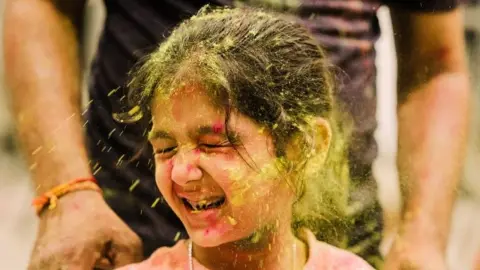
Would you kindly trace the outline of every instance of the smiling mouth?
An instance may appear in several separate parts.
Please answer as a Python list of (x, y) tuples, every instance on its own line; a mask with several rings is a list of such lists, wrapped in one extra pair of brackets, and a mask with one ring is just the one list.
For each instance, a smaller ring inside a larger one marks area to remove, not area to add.
[(180, 198), (188, 210), (195, 211), (202, 211), (212, 209), (219, 208), (225, 204), (225, 197), (220, 197), (222, 198), (218, 198), (211, 200), (204, 200), (197, 202), (193, 202), (188, 200), (184, 198)]

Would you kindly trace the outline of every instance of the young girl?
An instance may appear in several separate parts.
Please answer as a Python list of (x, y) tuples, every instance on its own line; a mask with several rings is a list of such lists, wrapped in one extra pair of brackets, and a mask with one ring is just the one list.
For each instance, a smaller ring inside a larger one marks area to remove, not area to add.
[(366, 262), (350, 253), (316, 240), (314, 235), (327, 236), (329, 227), (334, 229), (345, 208), (348, 177), (344, 152), (345, 138), (338, 124), (333, 95), (334, 84), (324, 53), (303, 28), (287, 19), (260, 11), (241, 9), (211, 9), (205, 8), (197, 15), (180, 25), (172, 34), (143, 64), (134, 74), (131, 84), (132, 100), (143, 115), (151, 117), (152, 125), (148, 138), (154, 150), (156, 170), (156, 182), (165, 200), (184, 224), (190, 239), (180, 241), (172, 248), (161, 248), (145, 261), (122, 269), (339, 269), (372, 269)]

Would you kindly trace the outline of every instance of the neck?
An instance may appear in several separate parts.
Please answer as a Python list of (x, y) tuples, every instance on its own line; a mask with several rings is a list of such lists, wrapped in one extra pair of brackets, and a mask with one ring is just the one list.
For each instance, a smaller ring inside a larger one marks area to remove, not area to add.
[[(303, 244), (295, 238), (291, 229), (290, 227), (281, 229), (277, 228), (276, 230), (264, 229), (248, 238), (214, 247), (207, 248), (193, 245), (193, 253), (196, 260), (209, 269), (275, 269), (297, 269), (296, 267), (305, 263), (305, 255), (299, 257), (299, 254), (304, 254), (305, 248)], [(294, 244), (298, 245), (296, 254), (293, 254), (293, 248)], [(293, 262), (297, 264), (294, 268)]]

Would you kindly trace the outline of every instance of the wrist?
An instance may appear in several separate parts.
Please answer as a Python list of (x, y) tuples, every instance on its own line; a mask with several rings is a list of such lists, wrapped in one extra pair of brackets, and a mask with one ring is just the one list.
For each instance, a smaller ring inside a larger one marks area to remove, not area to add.
[(78, 179), (92, 177), (92, 174), (88, 164), (83, 165), (77, 164), (81, 162), (77, 162), (76, 166), (72, 164), (61, 166), (63, 168), (57, 168), (53, 170), (49, 168), (41, 168), (38, 166), (33, 165), (31, 166), (33, 173), (32, 177), (34, 180), (35, 188), (35, 192), (37, 196), (39, 196), (58, 186), (69, 182), (73, 179)]
[(59, 185), (66, 183), (74, 179), (87, 178), (92, 176), (92, 172), (85, 148), (81, 144), (78, 148), (71, 145), (66, 146), (62, 143), (45, 142), (45, 147), (39, 147), (33, 151), (28, 161), (30, 170), (34, 181), (36, 195), (40, 195)]
[(91, 190), (81, 190), (79, 191), (70, 193), (63, 196), (58, 200), (56, 208), (51, 210), (47, 209), (41, 213), (38, 217), (40, 221), (49, 219), (49, 218), (67, 215), (70, 214), (78, 215), (78, 213), (87, 210), (91, 211), (96, 209), (103, 205), (107, 205), (101, 193)]
[(444, 253), (446, 248), (447, 233), (443, 232), (438, 226), (435, 221), (428, 218), (422, 217), (407, 219), (400, 224), (400, 228), (398, 237), (403, 240), (410, 242), (420, 249), (430, 250), (439, 252)]
[[(70, 195), (71, 200), (78, 197), (83, 197), (83, 194), (88, 194), (88, 199), (83, 198), (84, 202), (89, 202), (93, 199), (97, 198), (101, 198), (101, 193), (102, 191), (98, 185), (96, 179), (93, 177), (88, 177), (86, 178), (75, 179), (63, 184), (58, 185), (41, 195), (37, 197), (33, 200), (32, 204), (35, 208), (38, 216), (40, 216), (46, 212), (51, 211), (56, 209), (59, 204), (63, 205), (62, 201), (69, 201), (66, 196)], [(82, 193), (88, 191), (91, 193)], [(74, 196), (77, 194), (82, 194), (80, 195)]]

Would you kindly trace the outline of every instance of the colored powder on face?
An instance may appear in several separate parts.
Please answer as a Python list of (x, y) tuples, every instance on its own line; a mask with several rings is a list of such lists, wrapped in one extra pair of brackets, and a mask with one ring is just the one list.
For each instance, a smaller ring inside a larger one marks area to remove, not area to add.
[(259, 242), (259, 241), (261, 237), (261, 233), (257, 232), (254, 232), (253, 236), (251, 237), (251, 241), (252, 243), (256, 243)]
[(239, 206), (245, 204), (245, 194), (249, 191), (251, 186), (247, 183), (242, 189), (236, 189), (234, 193), (231, 198), (230, 203), (235, 206)]
[(265, 127), (261, 127), (258, 131), (258, 135), (259, 133), (260, 135), (264, 133), (265, 129)]
[(224, 126), (223, 123), (215, 123), (212, 128), (213, 128), (213, 132), (215, 133), (219, 133), (222, 132)]
[(229, 179), (236, 182), (242, 179), (244, 174), (241, 169), (237, 168), (230, 168), (232, 169), (228, 169), (229, 173)]
[(244, 194), (250, 189), (250, 185), (248, 182), (244, 181), (239, 181), (244, 179), (245, 177), (245, 173), (242, 169), (238, 168), (230, 168), (232, 169), (228, 169), (229, 179), (233, 182), (231, 186), (229, 188), (231, 191), (232, 196), (230, 202), (233, 205), (238, 206), (243, 204), (244, 202)]
[(244, 204), (244, 199), (242, 195), (240, 194), (236, 194), (238, 195), (233, 196), (230, 202), (232, 202), (230, 203), (235, 206), (239, 206), (243, 204)]
[(257, 182), (260, 183), (266, 181), (271, 181), (279, 177), (279, 172), (278, 168), (282, 167), (281, 166), (280, 161), (277, 157), (274, 161), (267, 164), (260, 168), (260, 174), (257, 178)]
[(239, 173), (235, 170), (231, 170), (230, 175), (230, 179), (235, 181), (232, 187), (232, 196), (230, 201), (233, 205), (237, 206), (245, 204), (245, 197), (252, 191), (252, 187), (255, 191), (255, 197), (259, 198), (267, 194), (267, 192), (270, 192), (271, 185), (268, 185), (267, 181), (274, 181), (278, 176), (278, 171), (277, 166), (275, 161), (264, 166), (260, 170), (259, 175), (255, 176), (255, 179), (251, 181), (247, 181), (244, 176), (244, 173)]
[(233, 217), (229, 216), (228, 215), (228, 220), (231, 225), (233, 225), (233, 226), (237, 224), (237, 222)]
[(209, 226), (213, 227), (217, 222), (217, 218), (215, 216), (211, 215), (210, 215), (206, 217), (206, 221), (208, 222)]

